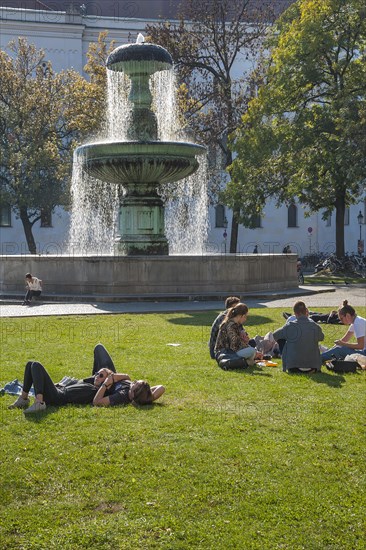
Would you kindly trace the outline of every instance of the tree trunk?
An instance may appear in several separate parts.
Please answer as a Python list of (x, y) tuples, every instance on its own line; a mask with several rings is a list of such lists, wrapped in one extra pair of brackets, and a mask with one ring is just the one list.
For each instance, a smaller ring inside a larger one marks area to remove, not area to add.
[(32, 231), (32, 227), (33, 225), (30, 221), (28, 215), (27, 208), (23, 206), (20, 210), (20, 218), (22, 222), (27, 243), (29, 251), (32, 254), (37, 254), (36, 245)]
[(336, 254), (337, 258), (343, 258), (345, 254), (344, 235), (344, 230), (345, 208), (345, 200), (344, 196), (339, 196), (341, 197), (337, 197), (335, 205), (336, 211), (336, 229), (335, 233), (336, 243)]

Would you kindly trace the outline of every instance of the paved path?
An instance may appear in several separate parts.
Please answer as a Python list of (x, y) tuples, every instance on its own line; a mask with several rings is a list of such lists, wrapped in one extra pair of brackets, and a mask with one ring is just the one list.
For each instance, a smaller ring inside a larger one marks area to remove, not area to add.
[[(51, 302), (47, 303), (34, 304), (30, 306), (26, 306), (11, 304), (0, 304), (0, 317), (18, 317), (64, 315), (85, 315), (130, 313), (194, 311), (213, 310), (221, 310), (223, 306), (222, 301), (194, 301), (168, 302), (161, 301), (157, 302), (139, 302), (117, 303), (96, 302), (84, 303), (80, 302), (64, 303)], [(262, 308), (280, 307), (288, 311), (296, 300), (303, 300), (311, 309), (320, 311), (327, 308), (335, 308), (341, 305), (342, 301), (346, 298), (353, 307), (366, 306), (366, 287), (349, 286), (322, 287), (302, 287), (303, 294), (299, 294), (298, 290), (281, 291), (281, 298), (279, 292), (257, 293), (251, 293), (245, 301), (250, 308)], [(309, 291), (314, 293), (309, 295)]]

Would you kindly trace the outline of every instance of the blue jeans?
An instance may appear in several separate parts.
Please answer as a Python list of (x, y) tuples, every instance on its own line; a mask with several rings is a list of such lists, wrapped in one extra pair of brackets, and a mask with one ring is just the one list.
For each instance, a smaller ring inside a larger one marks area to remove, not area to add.
[(322, 353), (321, 356), (323, 362), (336, 358), (337, 359), (343, 359), (348, 355), (357, 353), (362, 355), (366, 355), (366, 350), (358, 350), (343, 346), (333, 346), (335, 347), (331, 348), (325, 352)]

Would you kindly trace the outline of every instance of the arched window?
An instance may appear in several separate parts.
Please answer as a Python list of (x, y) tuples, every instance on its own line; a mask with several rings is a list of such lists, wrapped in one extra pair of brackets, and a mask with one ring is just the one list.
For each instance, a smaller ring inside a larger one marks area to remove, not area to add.
[(217, 228), (221, 228), (225, 227), (226, 219), (225, 211), (225, 207), (222, 205), (217, 205), (215, 208), (215, 227)]
[(345, 208), (344, 221), (344, 225), (349, 225), (350, 221), (350, 208), (348, 207)]
[(11, 208), (9, 204), (4, 203), (0, 205), (0, 226), (3, 227), (11, 227)]
[(297, 207), (295, 204), (291, 204), (288, 208), (288, 226), (289, 228), (293, 227), (297, 227)]
[(262, 219), (260, 215), (258, 214), (253, 214), (251, 219), (252, 223), (251, 228), (253, 229), (257, 228), (261, 228), (262, 226)]

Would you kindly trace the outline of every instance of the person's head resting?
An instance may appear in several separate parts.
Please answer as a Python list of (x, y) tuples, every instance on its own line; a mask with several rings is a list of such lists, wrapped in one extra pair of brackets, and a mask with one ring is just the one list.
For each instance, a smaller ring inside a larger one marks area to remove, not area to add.
[(133, 382), (131, 386), (132, 394), (132, 401), (137, 404), (142, 405), (151, 404), (153, 400), (152, 394), (150, 386), (146, 381), (142, 380), (138, 380)]
[(225, 309), (227, 310), (231, 308), (237, 304), (240, 303), (240, 298), (235, 296), (230, 296), (226, 298), (225, 303)]
[(240, 303), (237, 304), (233, 307), (229, 309), (225, 317), (224, 322), (226, 322), (231, 319), (235, 320), (236, 322), (241, 323), (245, 322), (248, 312), (248, 308), (246, 304), (238, 302)]
[(349, 305), (347, 300), (344, 300), (342, 305), (343, 306), (338, 309), (338, 316), (341, 322), (345, 324), (352, 324), (353, 321), (357, 314), (356, 313), (355, 309), (350, 305)]
[(294, 304), (293, 308), (294, 314), (297, 316), (295, 317), (307, 316), (308, 312), (307, 308), (304, 302), (302, 301), (298, 301)]
[(25, 276), (25, 279), (30, 280), (32, 280), (32, 275), (31, 273), (27, 273)]

